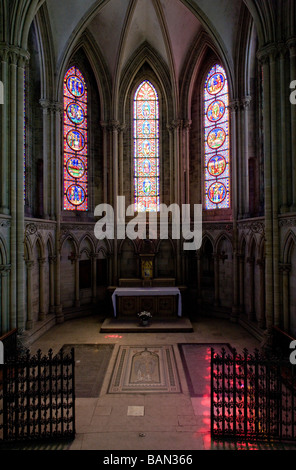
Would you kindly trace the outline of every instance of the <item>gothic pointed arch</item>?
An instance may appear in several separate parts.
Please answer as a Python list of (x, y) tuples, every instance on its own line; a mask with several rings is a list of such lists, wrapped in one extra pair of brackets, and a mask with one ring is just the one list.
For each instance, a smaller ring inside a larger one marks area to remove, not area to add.
[(118, 96), (118, 117), (119, 121), (124, 123), (127, 109), (130, 103), (129, 99), (130, 90), (135, 88), (134, 82), (137, 81), (138, 83), (146, 78), (153, 81), (155, 85), (161, 92), (164, 107), (167, 115), (173, 115), (173, 110), (174, 106), (171, 92), (172, 88), (169, 71), (167, 65), (160, 56), (148, 42), (143, 42), (135, 52), (125, 66), (122, 72), (119, 80), (120, 84)]

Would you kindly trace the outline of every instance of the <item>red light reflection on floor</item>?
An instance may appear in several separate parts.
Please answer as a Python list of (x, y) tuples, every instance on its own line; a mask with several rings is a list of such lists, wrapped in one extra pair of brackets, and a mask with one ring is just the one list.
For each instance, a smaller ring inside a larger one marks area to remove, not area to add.
[(115, 335), (105, 335), (105, 338), (120, 339), (124, 338), (122, 337), (124, 336), (113, 334)]

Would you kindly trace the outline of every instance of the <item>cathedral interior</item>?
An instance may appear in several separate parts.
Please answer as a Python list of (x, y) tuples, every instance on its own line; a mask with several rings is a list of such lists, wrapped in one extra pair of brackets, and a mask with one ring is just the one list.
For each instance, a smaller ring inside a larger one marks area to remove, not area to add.
[[(228, 343), (238, 348), (273, 349), (275, 336), (291, 341), (296, 338), (296, 137), (296, 2), (292, 0), (66, 0), (0, 0), (0, 117), (0, 179), (0, 340), (15, 330), (22, 345), (34, 351), (69, 344), (114, 343), (116, 347), (127, 345), (179, 343)], [(189, 207), (189, 226), (195, 223), (195, 207), (201, 208), (202, 230), (199, 247), (185, 251), (183, 234), (174, 237), (174, 218), (168, 213), (168, 237), (160, 237), (160, 223), (153, 235), (134, 230), (134, 237), (99, 237), (96, 231), (104, 206), (113, 207), (115, 231), (118, 227), (119, 200), (124, 200), (124, 230), (133, 220), (127, 208), (133, 205), (134, 213), (160, 222), (160, 207)], [(96, 409), (96, 418), (107, 426), (108, 410), (119, 405), (120, 396), (114, 405), (104, 397)], [(114, 446), (145, 448), (145, 438), (138, 444), (125, 442), (119, 417), (110, 432), (122, 434)], [(149, 406), (154, 398), (130, 394), (124, 396), (124, 404)], [(137, 312), (151, 310), (153, 319), (150, 327), (139, 330)], [(79, 410), (82, 421), (79, 437), (87, 432), (86, 405), (82, 399)], [(159, 289), (160, 295), (137, 298), (136, 289)], [(114, 314), (114, 292), (130, 288), (130, 296), (116, 298), (117, 318)], [(185, 430), (194, 449), (191, 433), (196, 433), (195, 422), (188, 422)], [(182, 314), (178, 308), (174, 291), (180, 294)], [(182, 421), (180, 417), (177, 435), (181, 436)], [(173, 399), (170, 395), (165, 402), (173, 407)], [(76, 448), (83, 448), (82, 440), (77, 439)], [(189, 415), (183, 409), (180, 401), (181, 417)], [(187, 446), (183, 438), (176, 448)], [(101, 445), (109, 445), (106, 434)], [(139, 432), (132, 424), (129, 432)]]

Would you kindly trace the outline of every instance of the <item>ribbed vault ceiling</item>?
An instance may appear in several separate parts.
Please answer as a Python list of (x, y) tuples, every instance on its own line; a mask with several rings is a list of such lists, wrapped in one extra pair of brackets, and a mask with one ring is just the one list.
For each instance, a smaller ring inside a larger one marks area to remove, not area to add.
[(189, 52), (200, 31), (204, 28), (210, 35), (213, 41), (224, 50), (228, 58), (232, 62), (239, 23), (242, 0), (102, 0), (62, 0), (47, 0), (48, 16), (50, 20), (55, 56), (58, 65), (79, 39), (80, 35), (87, 31), (96, 43), (107, 66), (110, 76), (114, 79), (116, 74), (120, 74), (122, 69), (142, 43), (147, 43), (156, 50), (168, 67), (173, 77), (178, 81)]

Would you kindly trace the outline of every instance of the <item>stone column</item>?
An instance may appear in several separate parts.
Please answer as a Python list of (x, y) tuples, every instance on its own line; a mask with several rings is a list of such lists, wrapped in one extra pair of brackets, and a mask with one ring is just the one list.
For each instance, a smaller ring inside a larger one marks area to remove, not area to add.
[(248, 316), (249, 321), (253, 321), (255, 317), (255, 288), (254, 281), (255, 283), (254, 274), (254, 269), (255, 261), (253, 257), (248, 257), (247, 262), (249, 266), (249, 273), (250, 277), (249, 286), (249, 294), (250, 302)]
[(105, 122), (100, 122), (103, 132), (103, 203), (109, 203), (108, 196), (109, 198), (108, 191), (109, 184), (108, 173), (108, 124)]
[(46, 316), (45, 309), (44, 295), (45, 287), (45, 267), (46, 259), (44, 258), (40, 258), (38, 259), (39, 265), (39, 315), (39, 320), (42, 321), (44, 320)]
[(55, 220), (56, 218), (55, 213), (56, 215), (55, 206), (56, 208), (55, 193), (56, 179), (55, 174), (56, 176), (55, 169), (56, 162), (55, 147), (55, 141), (56, 119), (56, 114), (57, 110), (56, 103), (51, 102), (50, 109), (50, 192), (49, 211), (50, 219)]
[(278, 88), (280, 84), (278, 82), (278, 48), (273, 47), (270, 52), (270, 87), (271, 115), (270, 119), (271, 123), (271, 174), (272, 178), (271, 182), (272, 188), (272, 241), (273, 245), (272, 249), (273, 253), (273, 294), (274, 310), (273, 319), (274, 325), (279, 325), (280, 319), (280, 294), (279, 271), (278, 267), (280, 258), (279, 249), (280, 245), (279, 226), (278, 216), (279, 212), (279, 190), (280, 184), (278, 164), (279, 155), (278, 148), (278, 130), (277, 108), (278, 104), (277, 99)]
[(79, 280), (80, 282), (79, 275), (79, 263), (81, 256), (79, 255), (75, 255), (74, 259), (75, 265), (75, 307), (79, 307), (80, 305), (80, 291)]
[(265, 261), (264, 259), (262, 260), (257, 260), (257, 265), (259, 266), (260, 274), (259, 288), (260, 296), (260, 309), (258, 323), (259, 328), (264, 329), (266, 325), (265, 314), (265, 295), (264, 297), (265, 289)]
[(50, 159), (50, 140), (49, 133), (51, 129), (50, 122), (50, 112), (51, 104), (47, 99), (43, 99), (39, 101), (41, 106), (43, 110), (43, 217), (47, 219), (49, 218), (49, 184), (50, 180), (49, 179), (49, 174), (50, 165), (49, 167)]
[(232, 174), (232, 185), (231, 202), (233, 218), (233, 301), (231, 317), (231, 321), (237, 321), (239, 314), (239, 272), (238, 249), (238, 229), (237, 225), (238, 213), (238, 180), (237, 157), (237, 113), (239, 105), (238, 100), (232, 100), (229, 104), (231, 136), (231, 141), (230, 143), (232, 160), (231, 158)]
[(95, 304), (96, 304), (97, 290), (97, 254), (95, 253), (93, 253), (89, 256), (91, 257), (92, 269), (92, 303)]
[(174, 201), (175, 203), (174, 186), (175, 177), (174, 179), (175, 172), (174, 159), (174, 158), (173, 131), (173, 126), (171, 125), (167, 125), (167, 129), (169, 133), (169, 145), (170, 165), (170, 203), (171, 205)]
[(10, 81), (9, 77), (8, 56), (8, 48), (0, 46), (1, 75), (1, 80), (3, 83), (4, 90), (3, 103), (0, 107), (1, 125), (0, 133), (1, 137), (1, 160), (0, 158), (1, 166), (1, 183), (0, 206), (0, 213), (8, 215), (9, 213), (9, 166), (8, 143), (8, 126), (9, 122), (8, 118), (10, 101), (9, 96), (9, 86)]
[(10, 323), (10, 327), (13, 329), (17, 327), (17, 278), (17, 142), (16, 138), (18, 134), (17, 115), (17, 54), (10, 50), (9, 51), (9, 73), (10, 95), (9, 103), (10, 107), (9, 111), (10, 119), (10, 134), (9, 138), (10, 156), (10, 202), (11, 224), (10, 236), (11, 252), (10, 260), (11, 262), (10, 292), (11, 296), (10, 303), (11, 316)]
[(218, 306), (220, 305), (220, 301), (219, 282), (220, 282), (219, 275), (219, 260), (220, 258), (218, 253), (214, 253), (213, 255), (214, 261), (214, 267), (215, 285), (215, 293), (214, 306)]
[(265, 283), (266, 287), (265, 291), (266, 299), (266, 316), (267, 338), (268, 342), (272, 334), (272, 327), (274, 323), (274, 296), (273, 273), (273, 229), (272, 206), (272, 193), (273, 189), (272, 184), (271, 141), (271, 126), (270, 117), (272, 112), (270, 98), (271, 91), (270, 82), (270, 58), (268, 50), (261, 50), (258, 56), (263, 68), (263, 119), (264, 141), (264, 172), (265, 202), (265, 258), (266, 262)]
[[(173, 139), (174, 145), (173, 149), (174, 153), (174, 200), (170, 203), (174, 202), (180, 205), (181, 201), (181, 193), (180, 189), (183, 178), (182, 170), (183, 172), (182, 163), (180, 160), (180, 135), (181, 121), (177, 120), (172, 121), (173, 133), (174, 138)], [(181, 179), (180, 177), (181, 174)]]
[(244, 268), (245, 256), (242, 254), (238, 254), (239, 268), (239, 304), (240, 312), (243, 313), (245, 309), (244, 306)]
[(183, 137), (184, 145), (183, 143), (184, 149), (183, 163), (184, 169), (184, 203), (189, 205), (190, 201), (190, 152), (189, 148), (190, 142), (190, 133), (192, 121), (186, 120), (183, 124)]
[(28, 260), (26, 260), (27, 276), (27, 314), (26, 329), (29, 330), (33, 329), (34, 324), (33, 320), (32, 307), (32, 269), (34, 265), (34, 261)]
[(281, 198), (282, 196), (281, 212), (284, 213), (288, 212), (288, 184), (286, 184), (288, 177), (287, 156), (288, 158), (287, 149), (288, 136), (287, 129), (287, 120), (288, 110), (286, 101), (284, 98), (287, 94), (286, 83), (285, 60), (286, 53), (287, 49), (285, 45), (281, 45), (280, 50), (280, 93), (282, 98), (280, 103), (281, 109), (281, 130), (280, 134), (281, 138), (281, 163), (282, 173), (281, 177), (282, 181), (282, 193)]
[(9, 331), (10, 327), (9, 322), (9, 315), (8, 292), (8, 279), (10, 271), (10, 266), (8, 265), (0, 265), (0, 269), (1, 291), (1, 328), (2, 334), (3, 334)]
[(118, 136), (120, 129), (120, 125), (118, 121), (111, 121), (112, 141), (112, 149), (113, 155), (112, 162), (113, 166), (112, 170), (112, 178), (113, 178), (112, 182), (113, 194), (112, 194), (114, 214), (114, 226), (115, 234), (113, 244), (114, 249), (113, 256), (113, 285), (117, 285), (118, 279), (118, 263), (117, 256), (118, 244), (116, 232), (117, 232), (117, 210), (118, 210), (117, 206), (118, 186)]
[[(296, 212), (296, 105), (290, 105), (291, 119), (291, 128), (290, 132), (291, 138), (291, 151), (292, 173), (292, 179), (293, 201), (291, 209), (294, 212)], [(296, 38), (291, 38), (287, 43), (289, 49), (290, 57), (290, 81), (296, 80)]]
[(197, 267), (197, 301), (198, 305), (201, 305), (202, 301), (201, 288), (201, 274), (202, 276), (201, 269), (201, 250), (200, 250), (196, 253)]
[(125, 166), (124, 160), (124, 156), (123, 139), (125, 127), (124, 125), (120, 126), (119, 125), (118, 132), (119, 132), (118, 143), (119, 165), (119, 195), (122, 196), (124, 195), (124, 164)]
[(286, 263), (283, 263), (279, 264), (279, 269), (282, 275), (282, 292), (283, 314), (283, 326), (285, 331), (289, 333), (290, 321), (290, 312), (289, 291), (289, 277), (291, 270), (291, 264)]
[(17, 108), (18, 112), (17, 125), (18, 135), (17, 142), (17, 169), (16, 173), (17, 179), (17, 183), (16, 187), (17, 191), (17, 203), (16, 207), (17, 211), (16, 221), (17, 235), (17, 311), (18, 329), (23, 330), (25, 329), (26, 318), (25, 313), (25, 297), (24, 274), (25, 270), (24, 255), (24, 182), (24, 157), (25, 147), (24, 126), (25, 122), (24, 113), (25, 91), (25, 68), (30, 57), (26, 51), (18, 52), (17, 91)]
[(49, 262), (49, 271), (50, 289), (49, 308), (49, 312), (52, 313), (54, 313), (54, 306), (55, 302), (54, 298), (54, 264), (56, 260), (56, 257), (54, 256), (49, 256), (48, 260)]
[[(55, 178), (55, 185), (52, 192), (55, 194), (55, 204), (54, 208), (56, 217), (56, 228), (55, 239), (56, 253), (55, 276), (55, 310), (57, 323), (62, 323), (64, 320), (64, 316), (61, 303), (61, 294), (60, 296), (61, 288), (61, 265), (60, 258), (61, 256), (60, 245), (61, 227), (60, 229), (61, 221), (62, 194), (61, 187), (61, 178)], [(62, 122), (61, 118), (63, 109), (62, 103), (55, 102), (52, 106), (54, 120), (55, 152), (55, 174), (59, 175), (62, 167), (61, 162), (61, 134)]]
[(243, 140), (242, 149), (242, 160), (243, 158), (242, 167), (241, 190), (243, 194), (242, 205), (242, 209), (243, 217), (245, 218), (249, 217), (249, 162), (249, 138), (248, 140), (249, 132), (249, 118), (248, 111), (251, 100), (251, 96), (246, 96), (241, 101), (241, 110), (242, 124), (242, 142)]

